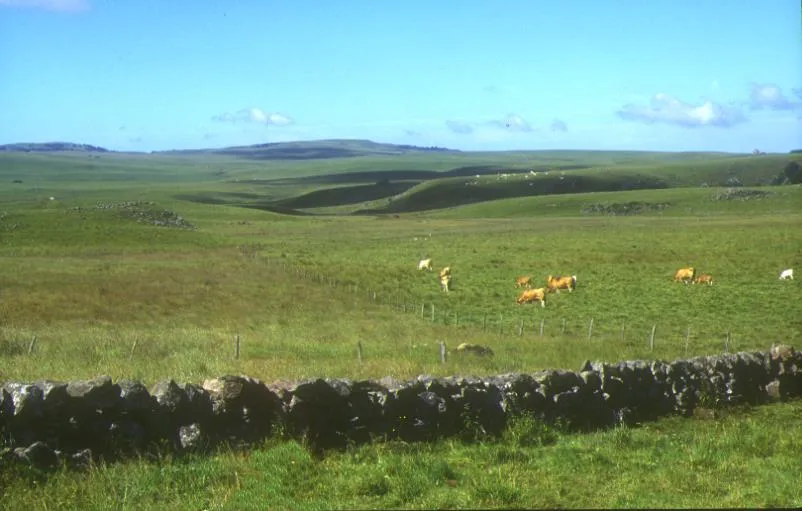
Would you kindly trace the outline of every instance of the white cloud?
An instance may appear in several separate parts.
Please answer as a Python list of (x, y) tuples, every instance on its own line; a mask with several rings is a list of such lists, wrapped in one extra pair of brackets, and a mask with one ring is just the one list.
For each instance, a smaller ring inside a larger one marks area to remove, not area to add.
[(653, 96), (649, 105), (626, 104), (616, 112), (619, 117), (625, 120), (643, 122), (649, 124), (659, 122), (686, 127), (714, 126), (719, 127), (732, 127), (747, 120), (739, 108), (722, 105), (708, 100), (698, 105), (686, 103), (668, 94), (658, 93)]
[(241, 123), (241, 122), (250, 123), (279, 126), (286, 126), (294, 123), (294, 120), (288, 116), (278, 113), (269, 113), (259, 108), (252, 107), (239, 110), (233, 114), (227, 112), (222, 114), (213, 116), (212, 120), (220, 122)]
[(90, 5), (88, 0), (0, 0), (0, 6), (31, 8), (38, 8), (55, 11), (82, 11), (90, 9)]
[[(792, 100), (786, 97), (778, 86), (773, 84), (759, 84), (753, 83), (751, 86), (749, 102), (750, 108), (754, 110), (794, 110), (802, 108), (802, 102)], [(802, 99), (802, 95), (799, 90), (793, 88), (792, 93), (796, 95)]]
[(550, 127), (551, 131), (558, 132), (567, 132), (568, 130), (567, 124), (563, 121), (559, 119), (554, 119), (552, 122)]
[(503, 119), (490, 121), (489, 124), (498, 128), (502, 128), (510, 131), (523, 132), (529, 132), (533, 131), (531, 124), (522, 117), (516, 114), (509, 114)]
[(459, 121), (448, 120), (445, 124), (449, 129), (455, 133), (462, 134), (468, 134), (473, 132), (474, 128), (470, 124)]

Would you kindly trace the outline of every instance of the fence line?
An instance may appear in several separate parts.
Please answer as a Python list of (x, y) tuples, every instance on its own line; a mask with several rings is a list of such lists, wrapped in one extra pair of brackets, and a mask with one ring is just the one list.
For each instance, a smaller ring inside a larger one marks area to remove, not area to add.
[[(340, 289), (345, 293), (361, 296), (369, 302), (381, 307), (391, 307), (397, 312), (415, 316), (420, 315), (420, 319), (430, 323), (459, 328), (479, 328), (483, 331), (491, 331), (495, 328), (498, 335), (514, 332), (523, 337), (528, 331), (526, 320), (534, 315), (531, 332), (532, 337), (559, 336), (580, 337), (581, 333), (574, 328), (583, 322), (579, 317), (565, 318), (553, 318), (553, 328), (549, 329), (545, 317), (540, 317), (539, 329), (537, 322), (538, 308), (530, 307), (523, 309), (521, 315), (505, 318), (501, 312), (496, 323), (486, 312), (475, 315), (459, 313), (457, 310), (449, 311), (442, 306), (412, 297), (394, 295), (388, 299), (374, 289), (362, 287), (356, 282), (344, 281), (300, 267), (292, 265), (281, 259), (277, 260), (267, 257), (262, 257), (265, 264), (271, 267), (277, 267), (302, 279)], [(628, 340), (635, 346), (640, 335), (627, 336), (628, 332), (641, 330), (647, 339), (646, 346), (651, 352), (665, 338), (672, 337), (670, 328), (664, 329), (662, 340), (657, 334), (657, 324), (640, 321), (637, 326), (630, 322), (621, 323), (620, 329), (616, 326), (609, 328), (613, 321), (606, 321), (602, 318), (591, 317), (584, 320), (587, 328), (586, 335), (587, 340), (620, 338), (621, 344), (626, 344)], [(241, 249), (241, 254), (254, 259), (263, 246), (245, 244)], [(732, 330), (720, 333), (724, 352), (728, 352), (732, 347)], [(684, 328), (684, 338), (679, 334), (684, 340), (685, 353), (688, 353), (691, 345), (691, 325)], [(710, 339), (716, 337), (709, 333), (705, 338)], [(429, 313), (426, 319), (427, 304)], [(574, 329), (570, 328), (573, 323)]]

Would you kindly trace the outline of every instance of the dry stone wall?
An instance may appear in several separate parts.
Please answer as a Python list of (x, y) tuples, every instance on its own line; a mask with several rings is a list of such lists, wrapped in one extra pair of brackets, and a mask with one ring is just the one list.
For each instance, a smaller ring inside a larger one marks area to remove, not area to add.
[(746, 352), (673, 361), (628, 361), (616, 363), (585, 362), (578, 372), (552, 369), (531, 374), (508, 374), (482, 378), (421, 376), (409, 382), (390, 379), (358, 381), (320, 379), (284, 384), (267, 384), (246, 376), (225, 376), (205, 381), (202, 385), (164, 381), (149, 389), (137, 381), (112, 381), (110, 377), (68, 382), (5, 382), (0, 389), (0, 433), (3, 462), (26, 462), (42, 469), (63, 464), (80, 466), (97, 459), (108, 460), (133, 454), (204, 451), (221, 444), (246, 446), (273, 435), (305, 439), (314, 450), (384, 439), (427, 441), (459, 435), (501, 435), (510, 417), (525, 415), (548, 424), (558, 422), (571, 430), (589, 430), (621, 424), (632, 424), (672, 414), (691, 415), (697, 407), (717, 407), (742, 404), (756, 405), (802, 395), (802, 355), (785, 345), (766, 352)]

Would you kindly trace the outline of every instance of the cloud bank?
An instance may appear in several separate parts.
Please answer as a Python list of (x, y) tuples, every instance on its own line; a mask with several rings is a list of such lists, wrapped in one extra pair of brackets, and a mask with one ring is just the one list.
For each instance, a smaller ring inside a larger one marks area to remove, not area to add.
[(265, 125), (286, 126), (295, 123), (291, 117), (278, 113), (269, 113), (259, 108), (252, 107), (239, 110), (234, 113), (225, 113), (213, 116), (212, 120), (219, 122), (238, 123), (252, 123)]
[[(783, 111), (796, 110), (802, 108), (802, 101), (795, 101), (786, 97), (778, 86), (773, 84), (759, 84), (753, 83), (750, 88), (749, 105), (752, 110), (768, 110)], [(792, 93), (802, 100), (802, 89), (792, 89)]]
[(699, 127), (708, 126), (728, 128), (734, 126), (747, 120), (739, 108), (722, 105), (708, 100), (703, 103), (696, 105), (684, 102), (671, 95), (663, 93), (658, 93), (653, 96), (649, 105), (626, 104), (615, 113), (620, 117), (625, 120), (650, 124), (657, 123), (662, 123), (685, 127)]

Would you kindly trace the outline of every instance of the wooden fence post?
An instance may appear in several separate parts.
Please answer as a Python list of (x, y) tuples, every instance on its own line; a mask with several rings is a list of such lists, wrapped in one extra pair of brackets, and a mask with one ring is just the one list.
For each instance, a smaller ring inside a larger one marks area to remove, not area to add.
[(566, 318), (563, 318), (562, 321), (561, 334), (563, 334), (564, 336), (566, 329)]
[(626, 324), (624, 323), (622, 323), (621, 330), (621, 341), (622, 343), (625, 342), (625, 330)]
[(650, 337), (650, 351), (654, 351), (654, 343), (656, 328), (656, 324), (652, 326)]
[(433, 304), (431, 304), (431, 322), (434, 323), (435, 321), (435, 305)]
[(503, 314), (500, 314), (499, 325), (499, 335), (501, 335), (503, 330)]
[(593, 328), (594, 318), (591, 318), (589, 325), (588, 336), (588, 340), (591, 340)]
[(237, 333), (237, 335), (235, 335), (235, 359), (238, 359), (240, 355), (240, 337)]
[(358, 361), (361, 363), (363, 360), (363, 350), (362, 346), (361, 341), (358, 341), (357, 346), (357, 353)]
[(519, 327), (519, 331), (518, 335), (521, 336), (523, 335), (523, 325), (524, 323), (523, 318), (520, 322)]
[(482, 329), (485, 330), (486, 330), (486, 315), (487, 314), (483, 315), (482, 325)]
[(132, 346), (129, 357), (129, 360), (132, 360), (135, 350), (137, 346), (138, 341), (139, 340), (135, 339)]
[(424, 318), (425, 312), (425, 304), (426, 303), (422, 302), (421, 307), (421, 312), (420, 314), (421, 318)]
[(543, 318), (541, 319), (540, 328), (540, 337), (543, 337), (544, 334), (545, 318)]
[(31, 341), (30, 341), (27, 353), (29, 355), (31, 355), (34, 349), (36, 343), (37, 337), (36, 335), (33, 335)]
[(440, 360), (442, 364), (445, 364), (447, 355), (446, 354), (446, 347), (445, 342), (441, 341), (440, 342)]
[(729, 350), (730, 338), (730, 331), (728, 330), (726, 335), (725, 342), (724, 350), (724, 354), (728, 354)]

